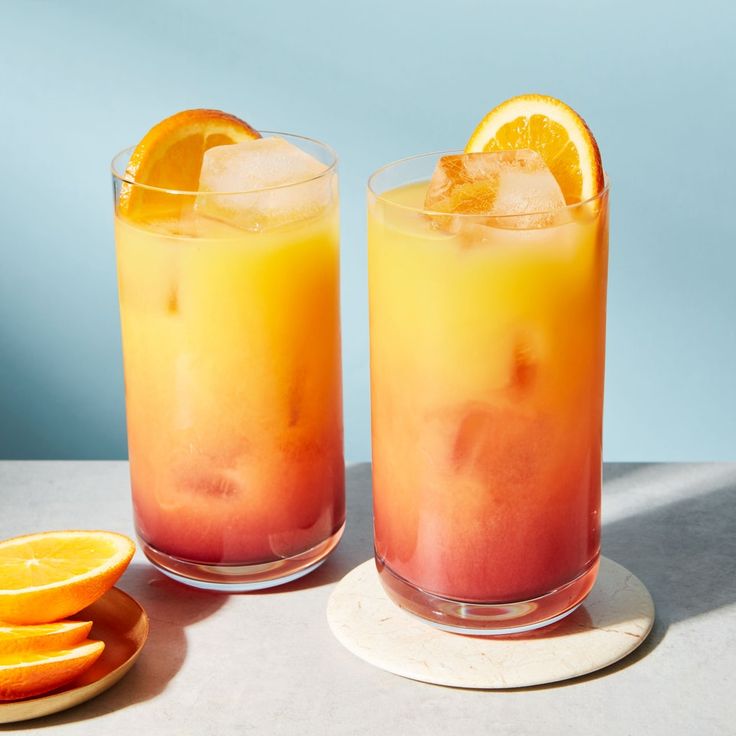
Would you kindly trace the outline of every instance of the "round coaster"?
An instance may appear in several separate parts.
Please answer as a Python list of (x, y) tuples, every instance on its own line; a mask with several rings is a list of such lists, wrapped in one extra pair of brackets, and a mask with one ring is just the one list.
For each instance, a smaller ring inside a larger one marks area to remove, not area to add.
[(354, 569), (341, 580), (328, 601), (327, 616), (333, 634), (352, 653), (373, 665), (403, 677), (440, 685), (480, 689), (514, 688), (544, 684), (581, 676), (606, 667), (628, 655), (642, 643), (651, 630), (654, 619), (654, 603), (642, 581), (620, 565), (602, 556), (597, 580), (590, 594), (579, 608), (557, 623), (529, 633), (503, 637), (471, 637), (445, 632), (404, 611), (391, 601), (383, 590), (372, 559)]

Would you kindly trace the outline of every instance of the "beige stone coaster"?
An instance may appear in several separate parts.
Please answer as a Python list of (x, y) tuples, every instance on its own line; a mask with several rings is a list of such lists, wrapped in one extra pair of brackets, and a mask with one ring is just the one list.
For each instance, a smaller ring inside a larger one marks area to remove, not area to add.
[(447, 686), (482, 689), (495, 689), (533, 686), (577, 677), (606, 667), (628, 655), (642, 643), (651, 630), (654, 619), (654, 606), (651, 596), (641, 581), (621, 565), (602, 557), (596, 584), (583, 605), (561, 621), (543, 629), (511, 637), (470, 637), (444, 632), (401, 609), (388, 598), (381, 585), (373, 560), (366, 561), (343, 577), (328, 601), (327, 617), (334, 636), (353, 654), (375, 666), (407, 678)]

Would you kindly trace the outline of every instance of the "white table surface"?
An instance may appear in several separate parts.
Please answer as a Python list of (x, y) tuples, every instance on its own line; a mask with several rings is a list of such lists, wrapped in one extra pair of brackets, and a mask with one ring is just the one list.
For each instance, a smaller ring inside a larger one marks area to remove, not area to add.
[[(657, 607), (657, 621), (648, 641), (628, 659), (594, 675), (557, 685), (512, 691), (463, 691), (409, 681), (374, 668), (345, 651), (330, 634), (324, 610), (333, 585), (348, 571), (371, 556), (370, 465), (362, 464), (348, 468), (348, 525), (342, 542), (331, 558), (313, 575), (269, 592), (227, 595), (195, 591), (162, 576), (138, 554), (118, 585), (142, 603), (151, 618), (150, 638), (138, 663), (120, 683), (98, 698), (71, 710), (37, 720), (0, 727), (21, 734), (46, 729), (63, 734), (319, 734), (437, 734), (549, 735), (590, 734), (663, 735), (688, 734), (736, 734), (736, 464), (608, 464), (605, 470), (603, 553), (631, 569), (648, 586)], [(53, 528), (104, 528), (133, 535), (127, 464), (123, 462), (40, 462), (0, 461), (0, 538)]]

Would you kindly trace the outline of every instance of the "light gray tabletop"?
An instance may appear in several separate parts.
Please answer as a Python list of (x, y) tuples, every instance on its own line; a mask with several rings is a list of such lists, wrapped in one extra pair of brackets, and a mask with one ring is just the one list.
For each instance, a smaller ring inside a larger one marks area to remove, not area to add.
[[(165, 578), (138, 555), (118, 585), (142, 603), (151, 618), (150, 638), (138, 663), (119, 684), (97, 698), (74, 709), (41, 719), (0, 728), (22, 733), (49, 728), (64, 734), (229, 734), (437, 734), (487, 733), (501, 736), (572, 734), (736, 734), (736, 464), (609, 464), (605, 470), (603, 552), (627, 567), (646, 583), (658, 607), (655, 628), (646, 643), (627, 660), (592, 676), (552, 686), (512, 691), (462, 691), (409, 681), (374, 668), (345, 651), (331, 635), (325, 616), (326, 601), (334, 585), (345, 573), (371, 556), (370, 465), (362, 464), (348, 468), (348, 527), (339, 548), (318, 571), (300, 581), (263, 593), (224, 595), (195, 591)], [(0, 462), (0, 538), (53, 528), (103, 528), (133, 535), (126, 462), (21, 462)]]

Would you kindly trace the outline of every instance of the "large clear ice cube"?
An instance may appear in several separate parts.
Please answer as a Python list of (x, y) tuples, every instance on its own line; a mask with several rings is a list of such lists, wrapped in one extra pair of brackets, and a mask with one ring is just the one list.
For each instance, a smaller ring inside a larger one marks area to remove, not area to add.
[(332, 176), (319, 176), (326, 171), (326, 165), (286, 140), (276, 137), (251, 140), (236, 144), (213, 147), (205, 152), (200, 175), (199, 192), (195, 206), (198, 213), (250, 231), (259, 231), (315, 216), (328, 205), (332, 196)]
[[(461, 215), (486, 215), (496, 219), (487, 223), (512, 227), (539, 227), (550, 223), (550, 213), (565, 207), (565, 200), (558, 183), (540, 155), (532, 150), (518, 150), (450, 155), (441, 157), (430, 181), (425, 200), (426, 210)], [(455, 231), (460, 225), (461, 218), (437, 218), (438, 225)], [(497, 218), (508, 215), (523, 216), (510, 218), (505, 222), (499, 222)]]

